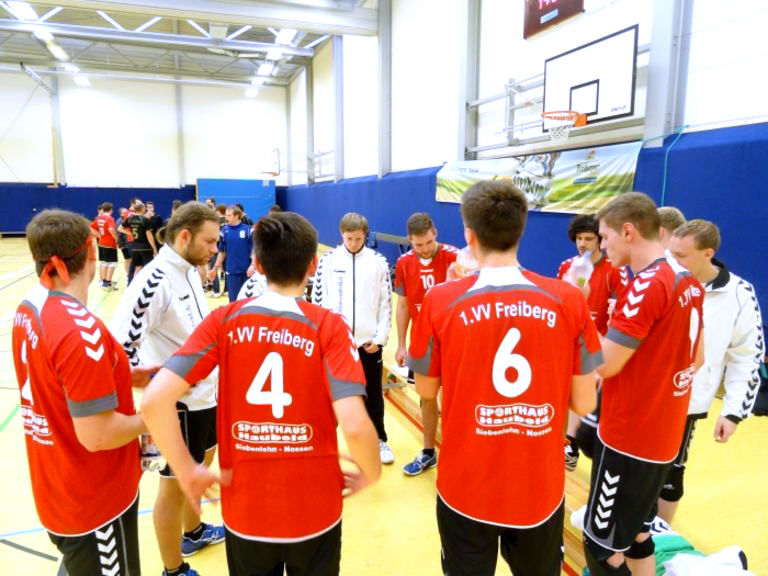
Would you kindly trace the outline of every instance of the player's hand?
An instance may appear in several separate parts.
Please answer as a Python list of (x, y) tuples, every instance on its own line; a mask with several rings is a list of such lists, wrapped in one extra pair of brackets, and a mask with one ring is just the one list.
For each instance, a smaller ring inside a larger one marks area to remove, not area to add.
[(131, 383), (133, 388), (145, 388), (153, 376), (162, 368), (162, 364), (154, 364), (152, 365), (139, 365), (131, 368)]
[(407, 355), (407, 351), (405, 346), (401, 346), (403, 347), (398, 347), (396, 353), (395, 357), (397, 364), (401, 367), (405, 366), (405, 362)]
[(720, 416), (716, 423), (714, 431), (714, 438), (716, 442), (722, 443), (726, 443), (731, 436), (735, 433), (738, 425), (724, 417)]
[(363, 348), (367, 353), (372, 354), (378, 352), (379, 348), (379, 346), (371, 341), (369, 341), (363, 344)]
[(198, 464), (187, 474), (177, 478), (181, 489), (187, 498), (192, 509), (200, 516), (201, 510), (200, 501), (203, 496), (209, 497), (216, 497), (217, 495), (214, 490), (214, 485), (220, 483), (220, 477), (203, 464)]
[(247, 270), (247, 276), (248, 278), (252, 277), (255, 271), (255, 267), (254, 265), (250, 265)]
[(342, 468), (344, 480), (344, 488), (341, 495), (345, 498), (351, 496), (367, 487), (371, 483), (362, 472), (356, 462), (349, 455), (343, 454), (339, 454), (339, 459), (350, 463), (355, 467), (351, 468), (348, 466)]

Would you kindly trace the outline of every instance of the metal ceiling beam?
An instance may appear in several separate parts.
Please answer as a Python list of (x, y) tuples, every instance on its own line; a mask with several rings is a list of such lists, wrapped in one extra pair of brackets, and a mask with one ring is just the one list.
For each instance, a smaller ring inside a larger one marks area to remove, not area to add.
[(63, 24), (46, 23), (42, 24), (5, 19), (0, 19), (0, 31), (23, 32), (33, 32), (37, 30), (44, 29), (55, 35), (64, 37), (106, 41), (106, 42), (166, 47), (184, 47), (205, 50), (209, 48), (217, 48), (237, 52), (249, 53), (266, 52), (271, 49), (278, 47), (286, 54), (311, 58), (314, 54), (314, 50), (259, 42), (249, 42), (234, 40), (217, 40), (193, 36), (145, 32), (138, 32), (108, 28)]
[(188, 19), (234, 24), (281, 28), (286, 27), (323, 34), (340, 35), (346, 34), (365, 35), (377, 35), (377, 10), (357, 7), (345, 8), (335, 3), (318, 7), (315, 0), (312, 6), (296, 4), (276, 4), (272, 2), (255, 0), (243, 2), (208, 0), (187, 0), (183, 2), (171, 0), (36, 0), (34, 4), (39, 4), (89, 10), (100, 10), (158, 16), (173, 19)]

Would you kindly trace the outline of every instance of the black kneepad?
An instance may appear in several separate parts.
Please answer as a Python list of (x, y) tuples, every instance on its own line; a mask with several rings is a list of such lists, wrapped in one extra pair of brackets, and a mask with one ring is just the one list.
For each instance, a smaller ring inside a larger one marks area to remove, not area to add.
[(684, 477), (685, 467), (672, 466), (669, 470), (663, 487), (660, 494), (660, 498), (669, 502), (678, 502), (682, 498), (684, 491)]
[(629, 549), (624, 553), (626, 558), (637, 559), (642, 559), (653, 555), (655, 550), (655, 545), (653, 539), (650, 537), (642, 542), (635, 541)]
[(611, 566), (606, 560), (616, 553), (615, 552), (601, 546), (585, 534), (584, 541), (585, 559), (591, 576), (631, 576), (631, 573), (625, 561), (618, 567)]

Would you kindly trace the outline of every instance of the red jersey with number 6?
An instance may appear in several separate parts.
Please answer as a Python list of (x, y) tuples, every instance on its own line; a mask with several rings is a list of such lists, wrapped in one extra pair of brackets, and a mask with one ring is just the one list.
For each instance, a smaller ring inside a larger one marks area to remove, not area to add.
[[(594, 270), (588, 282), (590, 290), (587, 300), (591, 316), (600, 334), (606, 334), (609, 318), (609, 302), (612, 298), (614, 302), (623, 292), (628, 284), (627, 271), (623, 268), (615, 268), (606, 257), (602, 256), (594, 266)], [(575, 258), (575, 256), (561, 263), (557, 275), (557, 279), (562, 279), (571, 266)]]
[(405, 253), (396, 262), (394, 289), (396, 293), (407, 298), (410, 319), (414, 322), (418, 316), (424, 296), (428, 290), (434, 286), (445, 282), (449, 266), (457, 259), (458, 249), (451, 245), (439, 243), (436, 252), (430, 260), (421, 259), (412, 249)]
[(141, 472), (138, 439), (118, 448), (90, 452), (78, 441), (72, 419), (96, 415), (113, 410), (126, 415), (135, 415), (129, 363), (123, 349), (111, 335), (106, 326), (75, 299), (61, 292), (50, 292), (39, 285), (26, 295), (15, 314), (12, 334), (14, 366), (21, 395), (20, 411), (23, 421), (34, 501), (42, 524), (50, 532), (65, 536), (77, 536), (93, 531), (121, 515), (136, 500)]
[(673, 461), (678, 453), (684, 429), (694, 372), (694, 361), (700, 335), (704, 290), (698, 281), (675, 260), (661, 258), (636, 276), (616, 305), (606, 338), (625, 347), (637, 349), (619, 373), (603, 382), (601, 412), (598, 433), (603, 443), (614, 450), (638, 459), (661, 463)]
[(307, 302), (268, 291), (255, 299), (238, 301), (218, 309), (205, 318), (178, 352), (164, 365), (191, 384), (207, 376), (216, 365), (220, 367), (217, 422), (220, 469), (232, 471), (232, 482), (221, 489), (223, 519), (229, 530), (244, 538), (275, 542), (294, 542), (309, 539), (334, 527), (341, 519), (343, 479), (339, 464), (335, 416), (332, 403), (342, 398), (365, 395), (364, 378), (357, 351), (347, 325), (340, 315)]
[(428, 292), (412, 335), (408, 364), (418, 374), (441, 378), (443, 390), (443, 443), (438, 468), (437, 489), (443, 501), (458, 513), (478, 521), (512, 527), (533, 527), (545, 521), (559, 508), (564, 496), (563, 433), (567, 417), (573, 376), (592, 372), (600, 361), (600, 344), (583, 295), (570, 284), (514, 267), (480, 269), (479, 274), (437, 286)]

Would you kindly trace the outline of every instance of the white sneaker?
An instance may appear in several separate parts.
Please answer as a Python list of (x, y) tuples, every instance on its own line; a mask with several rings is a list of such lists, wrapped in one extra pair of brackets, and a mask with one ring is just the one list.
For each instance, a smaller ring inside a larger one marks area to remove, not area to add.
[(392, 464), (394, 461), (394, 455), (392, 451), (384, 441), (379, 440), (379, 445), (380, 459), (383, 464)]

